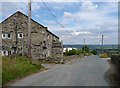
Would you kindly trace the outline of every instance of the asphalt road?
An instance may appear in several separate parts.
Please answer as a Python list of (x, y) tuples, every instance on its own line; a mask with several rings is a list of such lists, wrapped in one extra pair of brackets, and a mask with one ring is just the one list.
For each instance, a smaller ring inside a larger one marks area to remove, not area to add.
[(110, 66), (107, 61), (108, 60), (102, 59), (101, 59), (97, 56), (88, 56), (90, 57), (86, 57), (75, 61), (74, 62), (73, 64), (68, 64), (58, 65), (52, 66), (52, 68), (46, 71), (37, 73), (33, 75), (27, 77), (17, 81), (11, 84), (10, 86), (108, 86), (108, 84), (105, 79), (104, 76), (105, 72), (110, 68)]

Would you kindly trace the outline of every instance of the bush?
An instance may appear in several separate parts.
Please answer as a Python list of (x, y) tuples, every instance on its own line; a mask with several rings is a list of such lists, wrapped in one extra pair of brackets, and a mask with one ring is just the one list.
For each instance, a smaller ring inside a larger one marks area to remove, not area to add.
[(100, 58), (109, 58), (109, 55), (107, 54), (100, 54)]
[(82, 51), (84, 50), (78, 49), (76, 53), (78, 55), (82, 54), (84, 52)]
[(88, 49), (86, 53), (82, 48), (82, 50), (80, 49), (73, 49), (68, 51), (67, 49), (65, 53), (64, 51), (64, 55), (68, 56), (73, 55), (79, 55), (84, 53), (86, 56), (92, 55), (92, 54)]
[(82, 47), (82, 50), (86, 52), (87, 53), (89, 53), (90, 50), (88, 46), (86, 45)]
[(73, 49), (69, 51), (68, 54), (69, 55), (75, 55), (77, 52), (77, 50)]
[(75, 49), (73, 49), (71, 50), (68, 51), (67, 49), (66, 52), (64, 54), (68, 56), (71, 55), (76, 55), (77, 54), (77, 50)]
[(93, 55), (97, 55), (97, 51), (96, 50), (92, 50), (92, 53)]

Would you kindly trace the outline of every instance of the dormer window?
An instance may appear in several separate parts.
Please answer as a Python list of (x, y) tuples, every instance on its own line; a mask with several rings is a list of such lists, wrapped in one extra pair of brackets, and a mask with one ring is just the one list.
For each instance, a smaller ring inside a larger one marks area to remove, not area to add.
[(22, 39), (23, 37), (23, 33), (18, 33), (18, 38)]

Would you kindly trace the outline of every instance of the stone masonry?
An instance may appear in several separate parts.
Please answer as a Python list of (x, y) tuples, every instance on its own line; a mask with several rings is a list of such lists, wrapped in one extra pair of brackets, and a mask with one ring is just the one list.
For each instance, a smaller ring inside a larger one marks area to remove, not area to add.
[[(15, 13), (1, 23), (0, 22), (0, 26), (2, 26), (2, 55), (7, 55), (7, 56), (15, 54), (27, 55), (28, 50), (27, 48), (28, 32), (28, 17), (19, 11)], [(62, 54), (63, 51), (62, 44), (59, 40), (59, 37), (54, 34), (47, 29), (47, 27), (45, 27), (32, 19), (31, 20), (31, 50), (32, 58), (35, 59), (44, 59), (48, 57), (55, 58), (55, 59), (60, 58), (62, 58), (63, 55)]]

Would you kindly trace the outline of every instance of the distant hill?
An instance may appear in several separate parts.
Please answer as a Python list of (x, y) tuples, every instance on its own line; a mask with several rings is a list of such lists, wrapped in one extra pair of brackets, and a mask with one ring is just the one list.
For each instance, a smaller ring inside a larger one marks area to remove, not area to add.
[[(83, 47), (83, 45), (77, 45), (79, 44), (74, 45), (70, 45), (66, 44), (62, 46), (65, 48), (77, 48), (78, 49)], [(118, 47), (118, 45), (104, 45), (104, 49), (117, 49)], [(86, 45), (91, 49), (101, 49), (101, 45)]]

